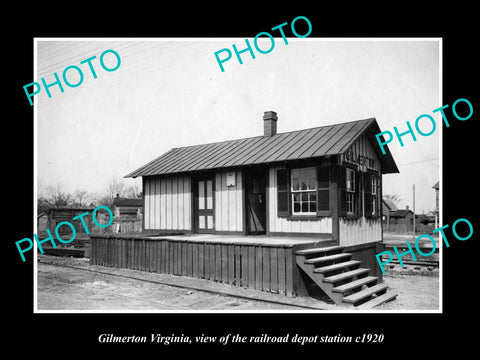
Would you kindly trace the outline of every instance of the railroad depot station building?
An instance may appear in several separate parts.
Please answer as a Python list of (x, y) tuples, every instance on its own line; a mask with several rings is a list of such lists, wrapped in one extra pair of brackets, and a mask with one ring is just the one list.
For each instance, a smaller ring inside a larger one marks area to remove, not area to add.
[(372, 307), (396, 297), (387, 289), (374, 254), (382, 251), (382, 175), (399, 172), (389, 150), (385, 147), (386, 155), (382, 155), (374, 135), (382, 131), (374, 118), (282, 133), (277, 133), (277, 114), (271, 110), (263, 114), (264, 134), (254, 137), (208, 144), (174, 148), (126, 176), (143, 178), (143, 232), (139, 235), (100, 234), (92, 236), (92, 264), (116, 266), (207, 279), (233, 285), (292, 296), (309, 296), (319, 290), (330, 301), (343, 306)]

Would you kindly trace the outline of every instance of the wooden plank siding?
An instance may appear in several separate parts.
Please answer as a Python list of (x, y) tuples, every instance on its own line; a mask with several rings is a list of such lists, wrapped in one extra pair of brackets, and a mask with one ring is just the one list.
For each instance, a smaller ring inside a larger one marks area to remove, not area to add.
[(292, 220), (277, 216), (277, 194), (276, 171), (279, 167), (271, 166), (269, 169), (269, 174), (268, 178), (269, 182), (268, 191), (268, 220), (269, 232), (274, 233), (332, 233), (332, 217), (323, 217), (311, 220)]
[(375, 242), (382, 241), (381, 224), (381, 218), (373, 219), (368, 219), (363, 216), (357, 219), (346, 219), (340, 218), (339, 231), (340, 246), (347, 246)]
[(146, 230), (191, 230), (191, 178), (188, 176), (170, 176), (168, 177), (148, 177), (144, 179), (144, 189), (145, 207), (144, 211), (145, 227)]
[(276, 245), (242, 244), (223, 242), (208, 242), (142, 237), (129, 237), (125, 235), (118, 237), (113, 235), (93, 234), (91, 238), (92, 255), (90, 259), (91, 265), (98, 265), (132, 269), (157, 273), (178, 275), (204, 279), (240, 287), (253, 289), (290, 296), (296, 296), (294, 282), (296, 269), (294, 252), (295, 246)]

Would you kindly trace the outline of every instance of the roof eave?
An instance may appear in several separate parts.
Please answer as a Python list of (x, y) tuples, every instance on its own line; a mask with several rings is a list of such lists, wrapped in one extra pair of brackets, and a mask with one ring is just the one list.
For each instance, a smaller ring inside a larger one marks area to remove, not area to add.
[(379, 127), (375, 117), (372, 122), (364, 132), (367, 134), (372, 141), (371, 144), (375, 152), (381, 163), (382, 167), (382, 174), (396, 173), (400, 173), (399, 170), (387, 145), (384, 146), (385, 153), (383, 153), (378, 145), (378, 141), (376, 139), (376, 134), (382, 133)]

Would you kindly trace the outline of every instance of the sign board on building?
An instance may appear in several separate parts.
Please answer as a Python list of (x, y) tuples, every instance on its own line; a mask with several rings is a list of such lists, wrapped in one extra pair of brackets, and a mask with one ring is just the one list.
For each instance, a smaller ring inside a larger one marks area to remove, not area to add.
[(227, 175), (226, 182), (227, 187), (234, 186), (236, 186), (236, 182), (235, 171), (230, 171), (226, 173), (228, 174)]

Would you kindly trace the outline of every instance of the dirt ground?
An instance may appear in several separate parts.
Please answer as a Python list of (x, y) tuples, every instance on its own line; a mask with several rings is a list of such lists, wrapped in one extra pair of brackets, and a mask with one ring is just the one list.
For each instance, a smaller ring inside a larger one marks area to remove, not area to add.
[(439, 310), (439, 280), (438, 273), (429, 275), (423, 274), (415, 274), (404, 272), (390, 272), (385, 275), (384, 280), (392, 290), (397, 292), (397, 298), (393, 301), (376, 307), (377, 310)]
[[(100, 267), (103, 273), (94, 272), (88, 264), (88, 259), (60, 258), (52, 256), (41, 255), (38, 260), (74, 266), (79, 269), (62, 267), (38, 262), (37, 267), (37, 310), (88, 310), (101, 311), (180, 310), (192, 311), (203, 310), (243, 310), (247, 311), (264, 310), (273, 311), (278, 310), (289, 311), (308, 310), (285, 304), (278, 304), (259, 301), (254, 298), (247, 299), (161, 284), (149, 281), (142, 281), (114, 275), (112, 268)], [(439, 302), (439, 283), (438, 270), (430, 271), (416, 271), (405, 269), (389, 269), (384, 278), (386, 284), (394, 291), (398, 293), (397, 299), (374, 309), (383, 311), (395, 310), (438, 310)], [(112, 270), (112, 274), (107, 273)]]
[[(220, 294), (214, 294), (186, 288), (182, 288), (145, 281), (137, 280), (115, 275), (114, 269), (106, 267), (100, 267), (103, 273), (63, 267), (37, 262), (37, 310), (55, 310), (134, 311), (154, 311), (185, 310), (191, 311), (204, 310), (298, 310), (298, 307), (237, 298)], [(42, 255), (40, 258), (44, 261), (75, 266), (79, 268), (89, 268), (88, 259), (63, 258)], [(138, 274), (142, 272), (130, 271)], [(109, 271), (113, 271), (110, 276)]]
[(88, 273), (73, 269), (59, 268), (55, 266), (42, 264), (39, 268), (38, 275), (38, 283), (37, 302), (39, 310), (93, 310), (97, 311), (124, 310), (128, 311), (151, 310), (238, 310), (285, 309), (298, 308), (280, 305), (249, 301), (187, 289), (156, 284), (102, 274)]

